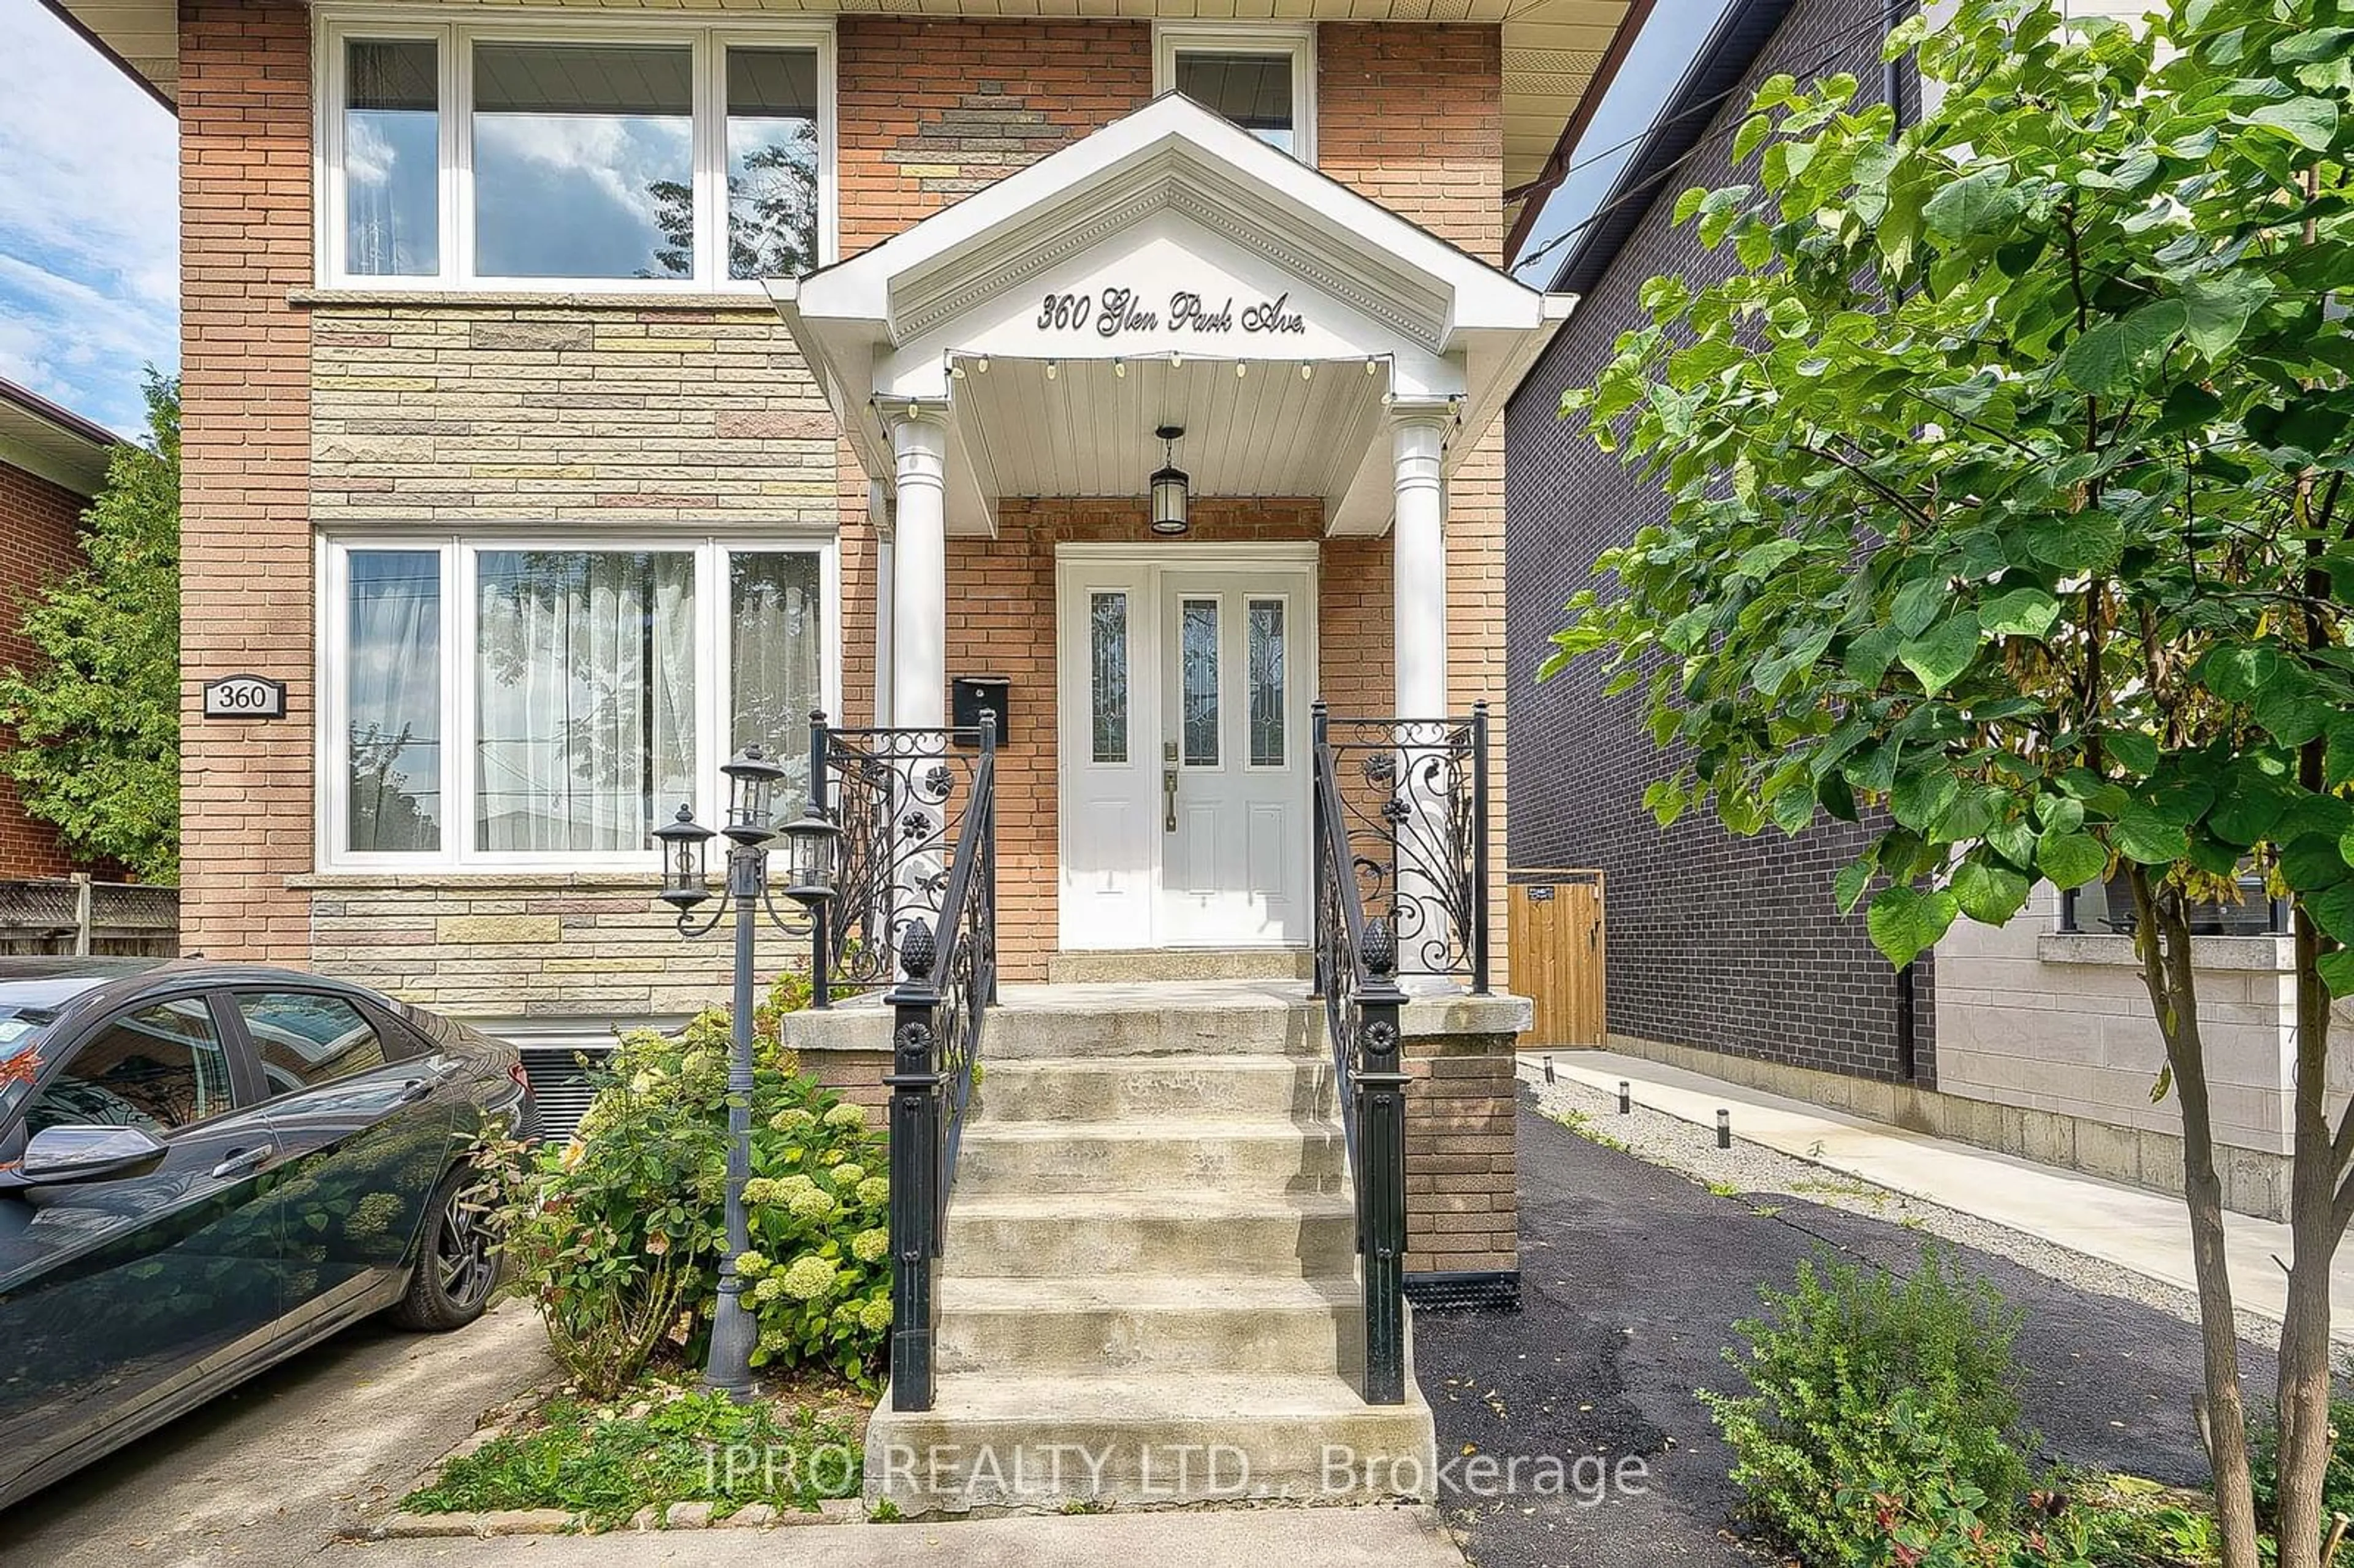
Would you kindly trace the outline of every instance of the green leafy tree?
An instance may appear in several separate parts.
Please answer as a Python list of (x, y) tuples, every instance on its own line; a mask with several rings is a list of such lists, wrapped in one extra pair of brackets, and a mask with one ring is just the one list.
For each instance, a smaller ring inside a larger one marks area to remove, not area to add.
[(79, 854), (114, 861), (152, 882), (177, 880), (179, 832), (179, 397), (177, 382), (151, 373), (146, 387), (150, 437), (115, 449), (104, 487), (82, 520), (85, 566), (39, 593), (24, 612), (25, 633), (44, 657), (37, 668), (0, 674), (0, 723), (14, 727), (16, 744), (0, 753), (0, 769), (18, 784), (30, 814), (56, 824), (67, 847)]
[(2327, 1435), (2329, 1265), (2354, 1210), (2354, 1115), (2328, 1116), (2325, 1086), (2332, 995), (2354, 991), (2354, 497), (2347, 497), (2354, 352), (2342, 291), (2353, 287), (2354, 10), (2340, 0), (2179, 0), (2142, 25), (2063, 20), (2048, 0), (1965, 0), (1942, 29), (1908, 22), (1890, 41), (1946, 90), (1933, 114), (1900, 132), (1887, 107), (1857, 107), (1853, 80), (1767, 82), (1734, 143), (1755, 182), (1682, 196), (1676, 216), (1739, 266), (1707, 287), (1656, 277), (1641, 296), (1649, 318), (1563, 410), (1665, 485), (1671, 515), (1599, 561), (1600, 583), (1573, 598), (1549, 669), (1590, 657), (1646, 698), (1667, 770), (1647, 797), (1662, 821), (1706, 806), (1741, 834), (1877, 811), (1866, 851), (1837, 881), (1892, 962), (1907, 963), (1962, 916), (1994, 924), (2018, 914), (2038, 877), (2070, 888), (2117, 872), (2131, 890), (2136, 949), (2179, 1102), (2205, 1353), (2205, 1410), (2227, 1564), (2257, 1562), (2246, 1437), (2189, 909), (2253, 864), (2293, 906), (2296, 1019), (2288, 1296), (2279, 1361), (2281, 1563), (2316, 1562)]

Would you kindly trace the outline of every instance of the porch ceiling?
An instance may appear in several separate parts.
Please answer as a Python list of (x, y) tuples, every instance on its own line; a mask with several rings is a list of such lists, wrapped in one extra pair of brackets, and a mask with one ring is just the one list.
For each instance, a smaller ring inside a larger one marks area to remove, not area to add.
[[(1008, 16), (1087, 16), (1220, 20), (1304, 20), (1491, 23), (1501, 26), (1504, 185), (1509, 191), (1538, 177), (1570, 117), (1586, 92), (1615, 35), (1630, 10), (1629, 0), (760, 0), (758, 5), (726, 8), (779, 12)], [(167, 101), (176, 99), (177, 57), (174, 0), (44, 0), (71, 17)], [(645, 13), (644, 0), (562, 0), (583, 8)], [(504, 8), (513, 0), (472, 0), (475, 5)], [(1508, 225), (1518, 203), (1507, 203)]]
[(1237, 377), (1234, 362), (1188, 359), (1174, 367), (1161, 359), (1117, 366), (1097, 359), (1062, 364), (1050, 379), (1047, 360), (991, 358), (985, 372), (967, 361), (951, 400), (956, 427), (978, 486), (988, 494), (1051, 497), (1142, 496), (1150, 474), (1165, 461), (1156, 427), (1180, 425), (1187, 432), (1176, 444), (1176, 465), (1187, 471), (1197, 496), (1340, 498), (1372, 455), (1381, 429), (1385, 377), (1364, 374), (1362, 361), (1311, 363), (1308, 378), (1292, 364), (1254, 362)]

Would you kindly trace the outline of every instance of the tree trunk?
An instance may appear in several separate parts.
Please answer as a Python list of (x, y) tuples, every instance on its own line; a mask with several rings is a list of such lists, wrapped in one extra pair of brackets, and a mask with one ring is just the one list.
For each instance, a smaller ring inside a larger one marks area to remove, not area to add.
[(2323, 1489), (2329, 1456), (2331, 1266), (2343, 1229), (2336, 1212), (2339, 1172), (2325, 1102), (2330, 999), (2317, 972), (2322, 938), (2300, 900), (2295, 922), (2296, 1042), (2290, 1215), (2293, 1246), (2279, 1356), (2277, 1403), (2279, 1421), (2277, 1531), (2280, 1568), (2317, 1568), (2323, 1533)]
[(2232, 1290), (2226, 1265), (2221, 1184), (2215, 1164), (2211, 1107), (2186, 914), (2178, 891), (2153, 889), (2147, 867), (2129, 863), (2126, 875), (2137, 910), (2135, 939), (2144, 978), (2164, 1040), (2182, 1119), (2186, 1203), (2190, 1219), (2207, 1406), (2207, 1438), (2221, 1542), (2221, 1568), (2256, 1568), (2259, 1561)]

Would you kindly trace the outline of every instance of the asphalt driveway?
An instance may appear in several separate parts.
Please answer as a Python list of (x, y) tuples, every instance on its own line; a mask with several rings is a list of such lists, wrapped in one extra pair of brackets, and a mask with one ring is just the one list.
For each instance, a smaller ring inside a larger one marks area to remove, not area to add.
[(556, 1373), (537, 1318), (527, 1304), (508, 1301), (466, 1330), (449, 1335), (413, 1334), (371, 1324), (355, 1328), (258, 1378), (0, 1515), (0, 1563), (42, 1568), (215, 1568), (227, 1563), (274, 1568), (312, 1560), (343, 1530), (387, 1510), (426, 1466), (473, 1430), (482, 1411)]
[[(1759, 1282), (1787, 1283), (1797, 1261), (1821, 1244), (1895, 1271), (1916, 1267), (1923, 1237), (1903, 1227), (1787, 1198), (1724, 1198), (1675, 1172), (1591, 1143), (1523, 1107), (1518, 1119), (1523, 1310), (1518, 1315), (1422, 1312), (1415, 1319), (1416, 1372), (1437, 1416), (1441, 1460), (1454, 1460), (1456, 1487), (1440, 1500), (1479, 1568), (1638, 1568), (1756, 1562), (1728, 1524), (1738, 1498), (1725, 1477), (1732, 1461), (1692, 1391), (1742, 1386), (1720, 1355), (1735, 1319), (1755, 1314)], [(2127, 1301), (2066, 1287), (2008, 1260), (1956, 1247), (1956, 1257), (2024, 1310), (2016, 1349), (2026, 1373), (2025, 1414), (2052, 1458), (2195, 1486), (2206, 1478), (2189, 1404), (2200, 1370), (2196, 1331), (2177, 1319)], [(1543, 1456), (1563, 1460), (1571, 1489), (1467, 1497), (1469, 1449), (1502, 1463), (1519, 1456), (1532, 1484)], [(2269, 1389), (2274, 1372), (2271, 1355), (2243, 1345), (2243, 1374), (2252, 1391)], [(1643, 1460), (1641, 1493), (1606, 1484), (1605, 1468), (1631, 1455)]]

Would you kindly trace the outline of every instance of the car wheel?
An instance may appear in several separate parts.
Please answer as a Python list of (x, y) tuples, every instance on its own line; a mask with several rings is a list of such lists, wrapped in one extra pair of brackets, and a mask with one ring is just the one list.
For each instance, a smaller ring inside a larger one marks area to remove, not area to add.
[(404, 1298), (390, 1310), (391, 1319), (402, 1327), (424, 1331), (446, 1331), (464, 1327), (482, 1316), (498, 1279), (499, 1257), (492, 1215), (462, 1198), (473, 1173), (463, 1165), (449, 1173), (435, 1191), (429, 1209), (418, 1262)]

